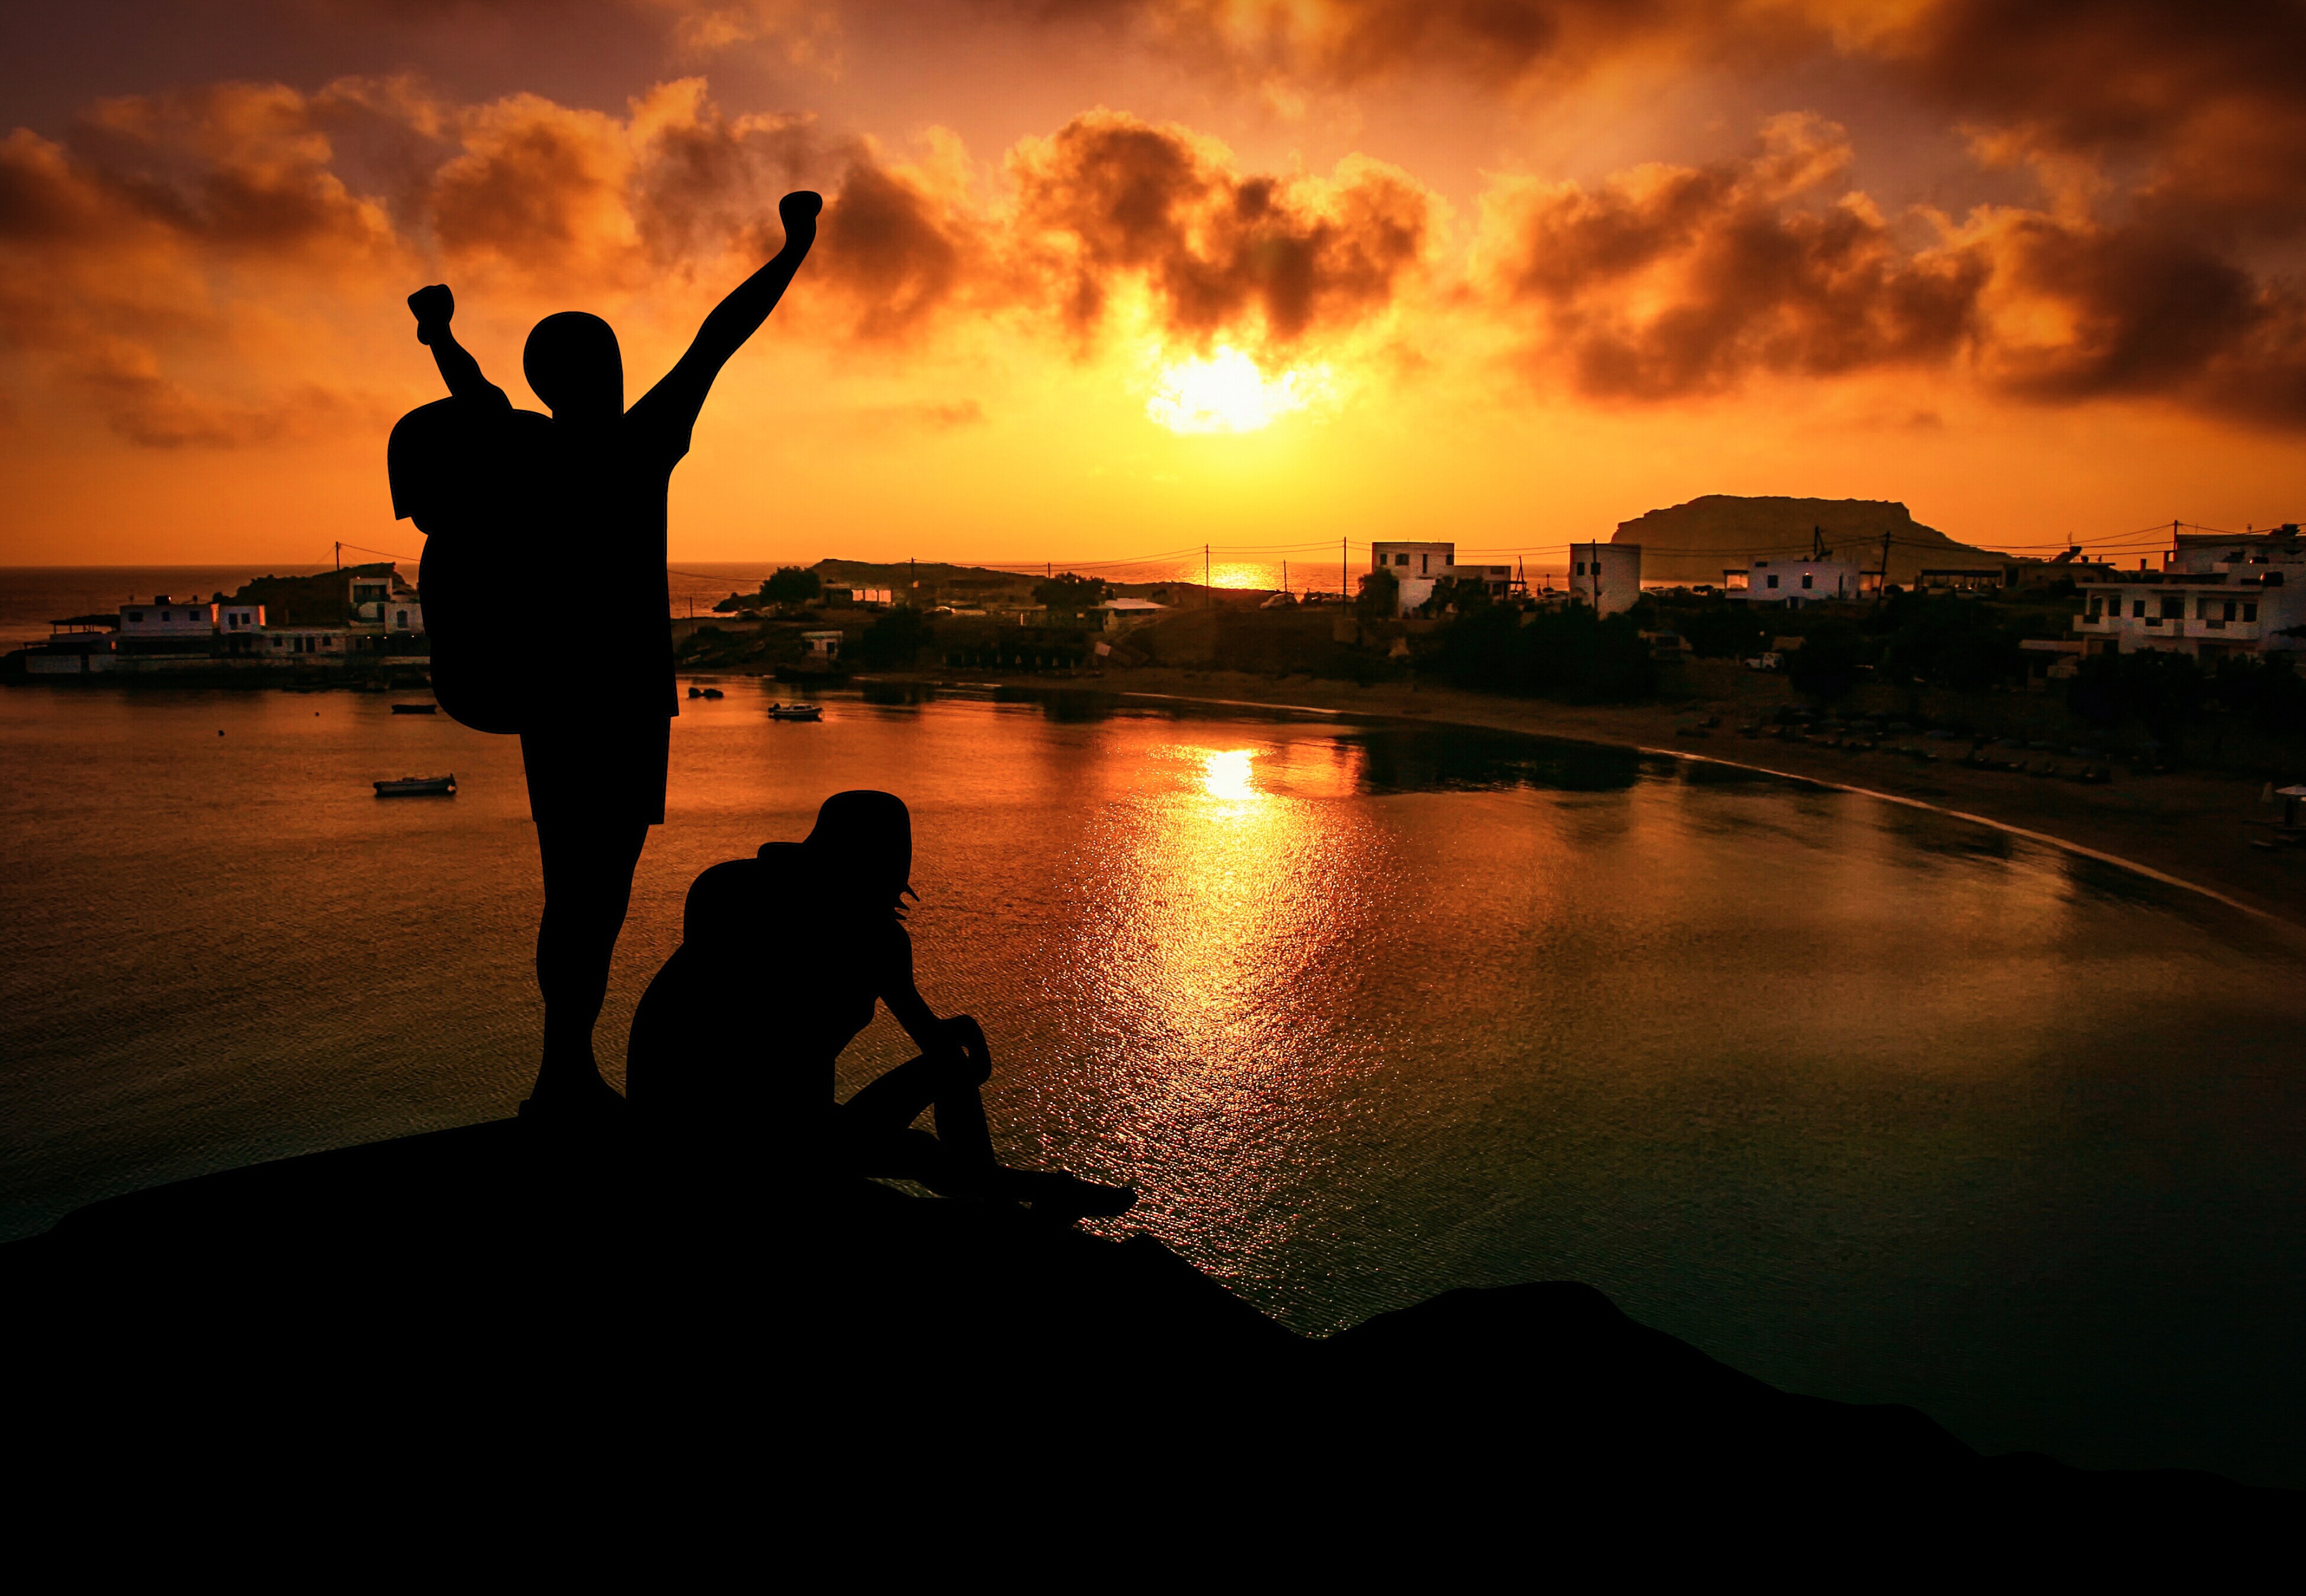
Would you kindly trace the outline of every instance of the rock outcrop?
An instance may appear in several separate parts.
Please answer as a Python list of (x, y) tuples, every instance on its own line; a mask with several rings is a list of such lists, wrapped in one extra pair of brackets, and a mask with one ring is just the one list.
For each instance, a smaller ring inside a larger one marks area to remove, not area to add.
[(1883, 534), (1890, 534), (1888, 581), (1911, 585), (1924, 567), (2000, 563), (2005, 556), (1954, 541), (1936, 529), (1917, 523), (1904, 504), (1893, 501), (1708, 495), (1619, 524), (1611, 542), (1643, 545), (1643, 580), (1649, 582), (1720, 584), (1725, 568), (1747, 567), (1755, 558), (1799, 558), (1810, 550), (1815, 527), (1837, 556), (1869, 570), (1881, 568)]
[(2129, 1547), (2214, 1523), (2224, 1556), (2293, 1513), (2298, 1498), (2192, 1473), (2090, 1474), (2037, 1456), (1984, 1458), (1911, 1409), (1853, 1406), (1781, 1393), (1623, 1315), (1591, 1287), (1564, 1282), (1450, 1293), (1316, 1342), (1280, 1327), (1147, 1236), (1109, 1242), (1004, 1208), (916, 1199), (872, 1183), (765, 1191), (714, 1158), (620, 1134), (575, 1136), (508, 1121), (253, 1167), (92, 1205), (42, 1237), (1, 1248), (15, 1453), (95, 1445), (109, 1458), (195, 1455), (201, 1470), (405, 1470), (423, 1480), (484, 1462), (509, 1484), (573, 1479), (602, 1500), (706, 1473), (717, 1496), (815, 1502), (901, 1525), (917, 1512), (969, 1511), (1028, 1536), (1035, 1558), (1058, 1545), (1275, 1558), (1299, 1570), (1369, 1571), (1368, 1559), (1525, 1557), (1531, 1525), (1585, 1536), (1581, 1503), (1644, 1515), (1670, 1539), (1712, 1513), (1756, 1514), (1807, 1544), (1881, 1525), (1933, 1551), (1986, 1528), (2042, 1538), (2116, 1527)]

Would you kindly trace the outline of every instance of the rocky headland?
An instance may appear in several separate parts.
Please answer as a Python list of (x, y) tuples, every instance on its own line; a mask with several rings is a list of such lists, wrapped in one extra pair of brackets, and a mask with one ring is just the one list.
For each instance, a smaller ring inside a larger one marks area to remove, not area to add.
[(1720, 584), (1726, 568), (1746, 568), (1755, 558), (1789, 559), (1806, 557), (1817, 532), (1834, 556), (1870, 571), (1881, 569), (1884, 534), (1889, 537), (1887, 581), (1911, 585), (1925, 567), (2002, 564), (2009, 556), (1963, 543), (1914, 520), (1907, 506), (1900, 502), (1769, 496), (1707, 495), (1618, 524), (1611, 542), (1643, 545), (1642, 576), (1647, 582)]

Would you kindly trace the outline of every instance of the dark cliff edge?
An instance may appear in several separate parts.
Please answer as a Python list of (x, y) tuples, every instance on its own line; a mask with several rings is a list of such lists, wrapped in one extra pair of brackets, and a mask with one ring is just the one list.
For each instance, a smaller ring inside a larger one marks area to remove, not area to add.
[(131, 1455), (194, 1435), (209, 1465), (449, 1469), (486, 1455), (521, 1472), (667, 1481), (711, 1457), (716, 1482), (800, 1469), (804, 1488), (1033, 1511), (1040, 1543), (1149, 1535), (1145, 1514), (1197, 1543), (1342, 1559), (1444, 1545), (1455, 1554), (1525, 1555), (1532, 1526), (1610, 1510), (1656, 1513), (1661, 1535), (1687, 1534), (1691, 1513), (1724, 1512), (1781, 1532), (1895, 1534), (1921, 1554), (1986, 1534), (2039, 1541), (2098, 1525), (2122, 1547), (2234, 1553), (2295, 1516), (2302, 1498), (2185, 1472), (2086, 1472), (2035, 1455), (1983, 1458), (1910, 1408), (1845, 1404), (1781, 1393), (1623, 1315), (1593, 1288), (1564, 1282), (1448, 1293), (1317, 1342), (1287, 1331), (1147, 1236), (1107, 1242), (1007, 1208), (918, 1199), (874, 1184), (768, 1193), (708, 1174), (726, 1156), (500, 1122), (250, 1167), (92, 1204), (43, 1236), (0, 1248), (19, 1456), (44, 1424), (64, 1444)]

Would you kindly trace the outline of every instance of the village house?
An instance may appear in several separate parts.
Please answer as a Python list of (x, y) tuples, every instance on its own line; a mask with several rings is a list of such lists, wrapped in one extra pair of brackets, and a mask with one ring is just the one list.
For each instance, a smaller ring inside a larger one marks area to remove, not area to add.
[(1102, 629), (1111, 632), (1120, 631), (1152, 621), (1169, 612), (1169, 607), (1149, 600), (1124, 597), (1106, 601), (1092, 607), (1092, 613), (1100, 614)]
[(1629, 610), (1641, 597), (1641, 544), (1595, 542), (1570, 544), (1570, 602), (1588, 604), (1604, 616)]
[(2084, 608), (2072, 622), (2072, 630), (2090, 653), (2161, 649), (2210, 659), (2225, 653), (2287, 652), (2306, 649), (2306, 637), (2283, 635), (2289, 628), (2306, 627), (2306, 544), (2293, 525), (2267, 533), (2176, 535), (2160, 570), (2115, 574), (2105, 580), (2079, 584)]
[(1372, 571), (1385, 569), (1394, 576), (1396, 585), (1396, 614), (1408, 615), (1426, 604), (1441, 581), (1480, 584), (1495, 598), (1504, 598), (1510, 593), (1514, 581), (1512, 567), (1505, 565), (1459, 564), (1454, 542), (1382, 541), (1372, 543)]
[(1872, 592), (1871, 576), (1852, 562), (1826, 558), (1755, 559), (1748, 568), (1724, 569), (1724, 594), (1730, 600), (1751, 604), (1796, 608), (1815, 603), (1854, 601)]

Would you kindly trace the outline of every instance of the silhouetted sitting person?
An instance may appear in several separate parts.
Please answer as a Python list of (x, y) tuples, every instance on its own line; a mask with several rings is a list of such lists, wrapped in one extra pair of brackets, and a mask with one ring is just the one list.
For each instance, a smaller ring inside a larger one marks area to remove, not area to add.
[[(635, 1108), (673, 1133), (760, 1148), (776, 1173), (902, 1178), (947, 1196), (1029, 1203), (1036, 1213), (1066, 1219), (1125, 1212), (1135, 1193), (1059, 1173), (1007, 1169), (995, 1159), (979, 1093), (993, 1067), (983, 1030), (966, 1014), (940, 1020), (918, 992), (902, 913), (911, 857), (910, 815), (901, 799), (882, 791), (846, 791), (826, 799), (805, 842), (764, 844), (756, 858), (713, 865), (697, 876), (686, 900), (683, 943), (650, 984), (634, 1016), (627, 1083)], [(849, 1043), (871, 1022), (879, 1001), (924, 1051), (836, 1105), (831, 1099), (834, 1063)], [(924, 1109), (934, 1109), (935, 1136), (912, 1126)]]

